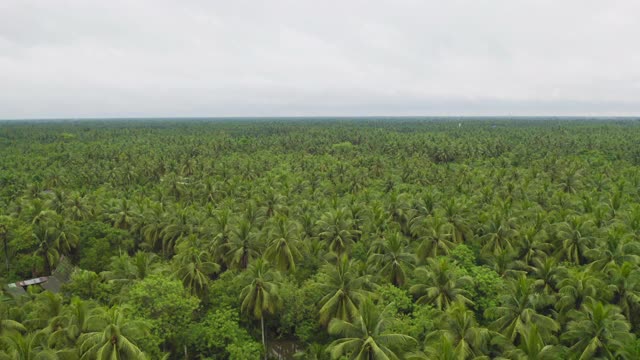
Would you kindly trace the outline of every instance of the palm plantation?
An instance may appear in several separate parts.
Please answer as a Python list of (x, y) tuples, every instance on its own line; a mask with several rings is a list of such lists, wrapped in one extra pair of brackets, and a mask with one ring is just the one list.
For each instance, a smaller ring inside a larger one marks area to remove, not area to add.
[[(640, 129), (634, 121), (495, 120), (416, 120), (375, 120), (163, 121), (26, 123), (0, 123), (0, 249), (2, 288), (0, 295), (0, 359), (261, 359), (286, 355), (302, 359), (632, 359), (640, 358), (640, 177), (636, 168), (640, 165)], [(37, 285), (24, 289), (3, 285), (52, 274), (62, 280), (55, 294)], [(69, 274), (61, 268), (72, 263)]]

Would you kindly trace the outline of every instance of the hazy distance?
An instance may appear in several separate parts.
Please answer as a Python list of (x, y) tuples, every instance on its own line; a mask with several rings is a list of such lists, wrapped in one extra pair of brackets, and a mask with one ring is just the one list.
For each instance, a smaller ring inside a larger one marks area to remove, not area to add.
[(172, 1), (49, 1), (5, 0), (0, 3), (0, 119), (33, 118), (241, 116), (499, 115), (554, 115), (619, 116), (640, 114), (640, 29), (638, 1), (476, 1)]

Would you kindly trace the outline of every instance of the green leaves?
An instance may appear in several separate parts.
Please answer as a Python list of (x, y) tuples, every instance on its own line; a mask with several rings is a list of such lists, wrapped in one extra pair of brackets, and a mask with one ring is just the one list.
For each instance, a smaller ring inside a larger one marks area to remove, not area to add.
[(180, 281), (157, 275), (152, 275), (134, 284), (126, 293), (126, 305), (131, 308), (131, 313), (138, 319), (143, 319), (149, 322), (151, 326), (151, 332), (160, 339), (167, 341), (175, 346), (181, 343), (181, 338), (194, 317), (194, 313), (198, 307), (200, 302), (198, 298), (189, 294)]
[(337, 359), (343, 356), (348, 356), (352, 359), (363, 360), (404, 359), (406, 354), (417, 344), (416, 340), (406, 335), (390, 333), (385, 331), (391, 319), (385, 310), (381, 312), (368, 300), (362, 302), (358, 310), (358, 314), (353, 321), (349, 322), (336, 318), (331, 321), (328, 328), (330, 334), (340, 337), (330, 344), (327, 350), (331, 355), (331, 359)]

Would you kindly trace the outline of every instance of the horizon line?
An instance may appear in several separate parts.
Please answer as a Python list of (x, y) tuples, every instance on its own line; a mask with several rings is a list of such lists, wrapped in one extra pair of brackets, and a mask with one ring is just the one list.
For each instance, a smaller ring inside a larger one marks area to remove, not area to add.
[(631, 120), (640, 120), (640, 114), (638, 115), (302, 115), (298, 116), (294, 115), (278, 116), (242, 116), (238, 115), (222, 116), (138, 116), (96, 117), (92, 116), (86, 117), (58, 117), (40, 118), (36, 117), (22, 118), (0, 118), (0, 122), (17, 121), (74, 121), (145, 120), (156, 120), (160, 121), (173, 120), (253, 120), (266, 119), (275, 120), (279, 119), (286, 120), (309, 119), (316, 119), (320, 120), (325, 119), (335, 120), (344, 119), (377, 119), (381, 120), (388, 119), (491, 119), (547, 119), (551, 120), (562, 119), (608, 119)]

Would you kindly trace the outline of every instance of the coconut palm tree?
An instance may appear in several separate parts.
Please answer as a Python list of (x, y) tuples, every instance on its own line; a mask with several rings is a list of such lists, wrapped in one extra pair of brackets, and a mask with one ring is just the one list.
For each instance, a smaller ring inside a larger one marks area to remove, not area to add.
[(329, 250), (340, 256), (349, 248), (358, 234), (358, 231), (353, 229), (352, 220), (348, 215), (345, 209), (338, 209), (324, 213), (316, 224), (319, 230), (318, 236), (329, 244)]
[[(433, 343), (425, 347), (424, 351), (426, 355), (426, 359), (441, 360), (459, 360), (461, 359), (459, 354), (456, 350), (456, 348), (452, 342), (452, 340), (447, 337), (443, 337), (440, 341)], [(484, 360), (483, 358), (473, 359), (476, 360)]]
[(287, 220), (284, 216), (276, 216), (275, 221), (271, 222), (267, 230), (267, 247), (264, 256), (268, 260), (280, 271), (285, 271), (290, 270), (295, 273), (296, 267), (296, 261), (302, 257), (301, 253), (299, 249), (300, 231), (299, 225), (295, 222)]
[(184, 286), (194, 294), (202, 295), (209, 281), (211, 275), (220, 271), (220, 266), (211, 260), (208, 252), (202, 249), (203, 247), (197, 236), (192, 234), (180, 241), (176, 247), (177, 253), (173, 260), (176, 268), (174, 275), (183, 282)]
[(490, 308), (486, 310), (486, 318), (494, 319), (489, 329), (499, 332), (514, 343), (518, 344), (521, 338), (526, 335), (526, 331), (533, 325), (536, 325), (544, 339), (549, 338), (552, 334), (560, 329), (559, 324), (552, 318), (537, 312), (542, 308), (549, 305), (552, 299), (545, 295), (534, 292), (533, 280), (522, 275), (517, 278), (508, 282), (508, 293), (502, 298), (500, 306)]
[(430, 304), (441, 310), (447, 308), (453, 303), (457, 301), (469, 304), (474, 304), (469, 298), (471, 294), (465, 289), (472, 285), (472, 280), (469, 276), (456, 274), (455, 266), (446, 258), (440, 258), (438, 259), (428, 258), (426, 267), (420, 267), (415, 269), (416, 281), (417, 283), (410, 288), (410, 292), (414, 294), (417, 298), (417, 303), (422, 304)]
[(65, 214), (70, 218), (77, 221), (89, 219), (92, 215), (92, 210), (90, 205), (87, 196), (79, 192), (73, 192), (68, 198), (65, 204)]
[(7, 273), (10, 269), (10, 259), (11, 255), (9, 249), (9, 230), (13, 222), (13, 218), (9, 216), (4, 215), (0, 215), (0, 242), (2, 242), (3, 254), (4, 252), (6, 269)]
[(161, 243), (164, 228), (167, 226), (167, 212), (162, 202), (152, 202), (145, 206), (145, 207), (140, 218), (141, 221), (136, 222), (133, 231), (139, 233), (143, 242), (142, 247), (147, 250), (151, 251), (160, 248), (159, 244)]
[(124, 198), (122, 199), (113, 201), (110, 209), (107, 215), (114, 227), (122, 229), (129, 229), (134, 222), (134, 218), (138, 216), (138, 214), (133, 207), (130, 201)]
[(416, 250), (417, 258), (423, 265), (427, 258), (437, 257), (448, 254), (456, 245), (452, 239), (452, 234), (447, 230), (448, 223), (438, 216), (430, 216), (422, 220), (412, 221), (411, 231), (413, 235), (420, 242)]
[(509, 252), (513, 251), (513, 246), (512, 242), (514, 237), (516, 237), (517, 232), (514, 228), (514, 223), (510, 220), (504, 220), (500, 214), (491, 214), (489, 218), (483, 221), (484, 225), (482, 229), (482, 235), (479, 239), (483, 245), (482, 250), (484, 254), (497, 255), (504, 252)]
[(518, 253), (517, 257), (524, 266), (532, 266), (540, 261), (540, 259), (546, 258), (552, 250), (553, 244), (547, 241), (548, 237), (546, 231), (533, 226), (529, 226), (520, 231), (519, 235), (516, 239), (514, 247)]
[(538, 330), (537, 325), (534, 324), (524, 331), (524, 335), (521, 338), (520, 344), (516, 347), (505, 350), (504, 357), (508, 359), (519, 360), (550, 360), (567, 358), (567, 349), (564, 347), (559, 345), (549, 344), (544, 341)]
[(169, 215), (170, 222), (163, 228), (161, 233), (162, 241), (162, 253), (166, 256), (174, 253), (174, 246), (183, 238), (197, 231), (197, 217), (191, 212), (190, 208), (180, 206), (175, 209), (175, 213)]
[(55, 245), (61, 255), (69, 255), (74, 248), (78, 245), (79, 238), (76, 227), (69, 222), (64, 220), (61, 216), (53, 225), (53, 230), (55, 234)]
[(64, 299), (60, 294), (56, 294), (46, 291), (36, 295), (34, 299), (28, 304), (29, 308), (29, 312), (23, 323), (30, 328), (35, 328), (39, 329), (43, 328), (48, 324), (49, 320), (61, 315), (63, 313), (64, 305)]
[(406, 359), (407, 355), (418, 342), (410, 336), (391, 332), (387, 330), (392, 318), (388, 313), (388, 308), (382, 311), (378, 310), (370, 300), (366, 300), (359, 307), (357, 317), (351, 322), (335, 318), (329, 324), (329, 333), (340, 338), (331, 343), (327, 350), (330, 354), (332, 359), (339, 359), (344, 357), (355, 360), (373, 360)]
[(55, 231), (52, 227), (40, 224), (42, 225), (36, 225), (32, 234), (33, 238), (37, 245), (37, 248), (34, 253), (35, 256), (42, 258), (44, 265), (44, 270), (46, 274), (51, 274), (53, 268), (57, 263), (61, 255), (58, 248)]
[(567, 221), (557, 224), (557, 231), (556, 236), (559, 242), (557, 255), (562, 260), (566, 260), (578, 265), (586, 264), (586, 259), (585, 254), (592, 248), (594, 239), (592, 235), (592, 222), (580, 216), (571, 216)]
[(640, 269), (636, 266), (630, 263), (625, 262), (620, 266), (616, 265), (610, 267), (608, 273), (611, 285), (613, 285), (613, 298), (611, 302), (619, 306), (622, 312), (625, 316), (632, 324), (636, 324), (637, 314), (640, 309)]
[(331, 319), (336, 318), (346, 321), (351, 321), (356, 318), (359, 304), (366, 298), (372, 295), (370, 291), (374, 287), (367, 276), (359, 275), (355, 270), (355, 266), (354, 261), (349, 261), (345, 255), (338, 260), (336, 265), (328, 264), (324, 266), (318, 277), (319, 288), (324, 295), (319, 302), (320, 308), (319, 312), (320, 316), (320, 323), (327, 324)]
[(8, 318), (8, 308), (6, 312), (5, 309), (0, 309), (0, 336), (2, 336), (12, 332), (25, 332), (26, 330), (25, 326), (19, 322), (15, 320)]
[(488, 353), (488, 346), (491, 336), (489, 330), (479, 326), (475, 319), (473, 311), (469, 310), (463, 302), (456, 302), (449, 307), (436, 321), (436, 330), (428, 334), (426, 340), (428, 350), (426, 352), (430, 354), (437, 352), (440, 343), (447, 342), (451, 344), (456, 359), (475, 359)]
[(533, 263), (530, 268), (530, 275), (534, 280), (534, 285), (537, 291), (542, 291), (543, 293), (551, 295), (556, 293), (558, 289), (558, 285), (562, 278), (566, 276), (567, 271), (565, 267), (558, 265), (557, 260), (553, 257), (546, 257), (542, 258), (537, 258), (533, 259)]
[(444, 203), (443, 208), (443, 214), (450, 227), (450, 233), (452, 236), (452, 240), (456, 243), (462, 243), (470, 237), (470, 230), (468, 218), (468, 205), (452, 197), (448, 202)]
[(630, 331), (631, 327), (629, 323), (621, 313), (620, 309), (614, 305), (606, 305), (600, 302), (590, 299), (583, 304), (580, 311), (573, 311), (572, 316), (573, 320), (567, 324), (567, 331), (562, 334), (561, 339), (570, 346), (569, 351), (574, 354), (580, 359), (605, 358), (611, 359), (618, 358), (625, 359), (624, 346), (634, 340), (634, 336)]
[(640, 263), (640, 244), (633, 237), (627, 236), (626, 229), (621, 226), (612, 226), (608, 228), (606, 236), (598, 239), (596, 247), (585, 252), (585, 257), (591, 260), (590, 267), (598, 271), (602, 271), (612, 266), (619, 266), (626, 262), (634, 264)]
[(571, 309), (580, 309), (583, 303), (591, 299), (607, 299), (612, 292), (613, 288), (607, 286), (605, 282), (596, 275), (596, 273), (586, 270), (571, 269), (566, 278), (562, 279), (558, 284), (559, 292), (559, 297), (554, 307), (564, 315)]
[(266, 346), (266, 339), (264, 323), (264, 317), (270, 314), (274, 314), (279, 307), (281, 302), (279, 294), (279, 286), (280, 274), (272, 269), (268, 262), (259, 257), (258, 259), (251, 263), (244, 276), (250, 282), (242, 290), (240, 296), (241, 302), (241, 311), (256, 319), (260, 320), (261, 327), (262, 341), (265, 351), (265, 360), (267, 355)]
[(263, 244), (258, 235), (254, 230), (253, 226), (249, 220), (242, 219), (236, 227), (232, 229), (227, 246), (227, 250), (225, 255), (226, 261), (225, 261), (231, 268), (243, 270), (247, 268), (252, 260), (258, 258), (262, 252)]
[(95, 359), (99, 360), (118, 359), (144, 359), (144, 354), (140, 349), (137, 344), (148, 331), (147, 325), (143, 322), (130, 319), (126, 317), (126, 308), (115, 306), (107, 310), (100, 308), (94, 309), (87, 321), (89, 322), (88, 331), (79, 336), (78, 343), (81, 359)]
[(379, 240), (373, 244), (369, 257), (369, 263), (373, 264), (378, 270), (380, 274), (387, 278), (394, 286), (402, 286), (406, 280), (407, 272), (413, 268), (417, 258), (410, 252), (408, 244), (406, 240), (400, 232), (396, 232), (391, 234), (387, 237)]
[(214, 212), (214, 216), (210, 220), (208, 225), (209, 231), (208, 233), (211, 240), (210, 243), (209, 250), (216, 258), (216, 262), (228, 267), (229, 264), (225, 262), (225, 255), (228, 249), (228, 245), (234, 226), (232, 223), (232, 217), (231, 208), (226, 207)]
[(58, 360), (59, 358), (56, 351), (49, 349), (47, 345), (47, 338), (46, 333), (40, 331), (24, 334), (17, 332), (11, 333), (0, 338), (0, 343), (6, 344), (6, 350), (0, 350), (0, 359), (23, 360)]
[(62, 310), (60, 315), (53, 317), (49, 320), (48, 326), (43, 330), (48, 336), (47, 342), (50, 347), (57, 348), (69, 346), (73, 346), (80, 335), (89, 331), (90, 321), (96, 318), (91, 318), (90, 313), (93, 305), (77, 297), (72, 299), (70, 305)]
[(131, 257), (126, 254), (121, 254), (112, 258), (109, 266), (109, 270), (102, 272), (101, 274), (107, 281), (116, 282), (129, 282), (132, 280), (142, 280), (147, 276), (155, 273), (160, 270), (157, 255), (153, 253), (138, 251), (135, 255)]

